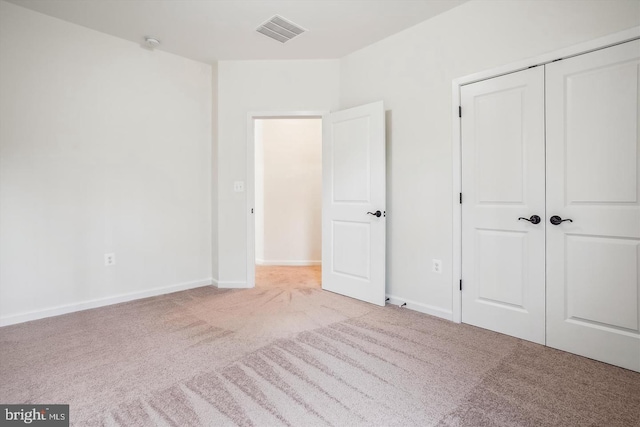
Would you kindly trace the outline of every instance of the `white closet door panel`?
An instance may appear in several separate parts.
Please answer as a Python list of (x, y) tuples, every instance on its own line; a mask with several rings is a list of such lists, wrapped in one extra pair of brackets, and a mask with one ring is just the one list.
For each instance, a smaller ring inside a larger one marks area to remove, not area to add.
[[(544, 255), (545, 233), (544, 208), (544, 71), (542, 66), (464, 86), (461, 91), (462, 119), (462, 188), (463, 194), (462, 217), (462, 280), (462, 321), (474, 325), (539, 343), (545, 343), (545, 294), (544, 279), (545, 259)], [(530, 218), (533, 214), (542, 217), (540, 223), (534, 224), (520, 218)]]
[(548, 261), (547, 284), (547, 345), (640, 372), (640, 135), (638, 128), (640, 113), (640, 41), (635, 41), (546, 65), (547, 133), (547, 218), (554, 216), (573, 220), (554, 225), (547, 223), (547, 253)]

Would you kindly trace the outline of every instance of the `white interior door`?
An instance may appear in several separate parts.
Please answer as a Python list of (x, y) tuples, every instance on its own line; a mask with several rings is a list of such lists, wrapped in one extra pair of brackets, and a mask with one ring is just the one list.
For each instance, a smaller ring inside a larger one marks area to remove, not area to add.
[(640, 41), (636, 41), (552, 63), (547, 66), (547, 217), (557, 216), (566, 221), (556, 225), (547, 222), (548, 237), (547, 312), (547, 345), (640, 372), (640, 135), (638, 131), (640, 92)]
[[(462, 127), (462, 322), (543, 344), (545, 340), (545, 245), (544, 128), (544, 67), (537, 67), (461, 87)], [(535, 214), (540, 221), (535, 223)]]
[(385, 211), (386, 191), (385, 120), (383, 102), (378, 102), (330, 114), (323, 121), (323, 204), (322, 237), (322, 285), (323, 289), (382, 306), (385, 304), (385, 258), (386, 224)]

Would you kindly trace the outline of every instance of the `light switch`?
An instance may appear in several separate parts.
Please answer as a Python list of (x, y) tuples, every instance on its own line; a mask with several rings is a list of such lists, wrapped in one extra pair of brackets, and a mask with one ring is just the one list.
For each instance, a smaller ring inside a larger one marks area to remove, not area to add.
[(242, 181), (235, 181), (234, 184), (234, 192), (244, 192), (244, 182)]

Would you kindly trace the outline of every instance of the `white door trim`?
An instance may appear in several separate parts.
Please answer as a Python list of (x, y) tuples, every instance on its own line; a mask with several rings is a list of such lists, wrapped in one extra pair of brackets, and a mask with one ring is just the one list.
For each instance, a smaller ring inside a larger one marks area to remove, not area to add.
[(255, 287), (255, 217), (254, 213), (255, 207), (255, 119), (283, 119), (317, 118), (322, 119), (330, 112), (326, 111), (269, 111), (265, 112), (249, 112), (247, 115), (247, 142), (246, 175), (245, 189), (246, 197), (246, 259), (246, 273), (247, 277), (246, 284), (247, 288)]
[(535, 66), (609, 47), (618, 44), (640, 38), (640, 25), (630, 29), (583, 43), (528, 59), (492, 69), (457, 78), (452, 81), (452, 138), (453, 182), (452, 207), (453, 214), (452, 277), (452, 320), (457, 323), (461, 323), (461, 307), (462, 301), (459, 280), (461, 280), (462, 262), (462, 250), (461, 229), (462, 211), (458, 196), (461, 191), (461, 176), (462, 172), (461, 155), (461, 121), (459, 117), (460, 91), (461, 86), (494, 77), (515, 72)]

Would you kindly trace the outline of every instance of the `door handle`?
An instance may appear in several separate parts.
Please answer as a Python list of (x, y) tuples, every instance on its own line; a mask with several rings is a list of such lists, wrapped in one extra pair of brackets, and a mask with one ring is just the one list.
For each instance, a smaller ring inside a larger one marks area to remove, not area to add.
[(533, 224), (538, 224), (542, 221), (541, 220), (540, 216), (536, 215), (532, 215), (529, 219), (523, 217), (519, 217), (518, 220), (525, 220), (530, 222)]
[(558, 225), (566, 221), (573, 222), (573, 220), (571, 219), (563, 219), (559, 216), (555, 215), (550, 218), (550, 220), (551, 224), (556, 225)]
[(378, 217), (378, 218), (382, 216), (382, 212), (379, 210), (378, 209), (375, 213), (371, 212), (367, 212), (367, 214), (368, 214)]

